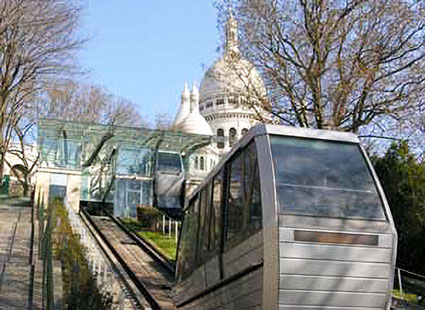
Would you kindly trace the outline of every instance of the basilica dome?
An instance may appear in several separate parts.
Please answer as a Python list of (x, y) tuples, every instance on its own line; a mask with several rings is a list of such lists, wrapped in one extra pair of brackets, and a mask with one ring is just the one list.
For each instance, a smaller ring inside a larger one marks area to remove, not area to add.
[(265, 96), (266, 90), (263, 82), (256, 68), (248, 61), (242, 57), (240, 53), (233, 50), (227, 50), (222, 57), (213, 64), (206, 72), (201, 83), (200, 90), (200, 101), (202, 104), (205, 100), (212, 99), (224, 95), (239, 94), (237, 95), (243, 94), (259, 96)]
[[(200, 99), (199, 104), (200, 112), (212, 126), (213, 131), (220, 129), (223, 118), (238, 122), (242, 119), (253, 119), (257, 117), (259, 111), (262, 115), (264, 110), (264, 105), (268, 103), (266, 93), (266, 89), (258, 71), (248, 60), (243, 57), (239, 50), (238, 44), (237, 23), (235, 19), (231, 13), (226, 24), (226, 34), (225, 49), (223, 54), (205, 73), (200, 86)], [(244, 131), (256, 123), (254, 121), (244, 125)]]

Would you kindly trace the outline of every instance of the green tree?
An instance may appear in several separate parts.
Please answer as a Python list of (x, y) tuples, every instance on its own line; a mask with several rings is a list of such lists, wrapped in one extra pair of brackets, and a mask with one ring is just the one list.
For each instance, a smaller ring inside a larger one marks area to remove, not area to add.
[(397, 263), (399, 267), (405, 268), (425, 275), (425, 264), (424, 266), (425, 257), (425, 162), (419, 162), (409, 151), (408, 143), (404, 141), (397, 144), (393, 143), (387, 151), (384, 157), (374, 159), (374, 165), (379, 177), (389, 203), (394, 219), (398, 234), (398, 254)]

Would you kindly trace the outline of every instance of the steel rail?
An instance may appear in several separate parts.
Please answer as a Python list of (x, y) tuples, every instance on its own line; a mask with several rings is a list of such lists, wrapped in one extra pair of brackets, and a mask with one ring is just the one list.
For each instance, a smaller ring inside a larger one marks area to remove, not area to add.
[(175, 269), (173, 265), (163, 254), (159, 252), (147, 241), (143, 238), (137, 235), (132, 231), (128, 228), (125, 225), (120, 219), (115, 217), (108, 214), (108, 215), (121, 229), (127, 233), (127, 235), (149, 254), (152, 258), (161, 264), (170, 274), (170, 275), (174, 275)]
[(82, 207), (80, 212), (82, 212), (92, 226), (96, 231), (101, 238), (103, 242), (107, 245), (109, 249), (120, 263), (127, 274), (133, 282), (137, 288), (142, 294), (146, 299), (150, 306), (155, 310), (160, 310), (161, 308), (159, 304), (148, 290), (144, 284), (137, 278), (135, 274), (128, 265), (118, 252), (112, 245), (101, 230), (92, 219), (90, 215)]

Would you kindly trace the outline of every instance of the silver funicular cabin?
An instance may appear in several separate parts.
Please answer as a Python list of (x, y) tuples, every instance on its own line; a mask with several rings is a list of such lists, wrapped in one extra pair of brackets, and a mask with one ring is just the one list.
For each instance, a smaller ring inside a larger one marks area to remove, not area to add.
[(250, 130), (212, 172), (193, 194), (185, 207), (185, 213), (179, 245), (176, 271), (177, 283), (174, 289), (177, 309), (227, 309), (334, 310), (338, 309), (367, 310), (389, 309), (392, 289), (397, 237), (392, 217), (385, 196), (370, 162), (358, 139), (354, 134), (321, 130), (311, 130), (273, 125), (258, 125)]

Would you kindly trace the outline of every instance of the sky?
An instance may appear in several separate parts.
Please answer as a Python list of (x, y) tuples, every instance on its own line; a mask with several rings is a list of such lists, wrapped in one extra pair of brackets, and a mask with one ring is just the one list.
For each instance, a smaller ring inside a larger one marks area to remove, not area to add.
[(81, 32), (90, 38), (80, 53), (79, 64), (88, 72), (85, 82), (103, 86), (113, 94), (130, 100), (135, 103), (144, 119), (153, 122), (156, 113), (170, 113), (173, 118), (180, 104), (180, 96), (186, 80), (190, 86), (195, 80), (198, 88), (204, 72), (219, 55), (216, 51), (220, 41), (220, 37), (217, 29), (216, 10), (212, 0), (82, 0), (83, 11)]

